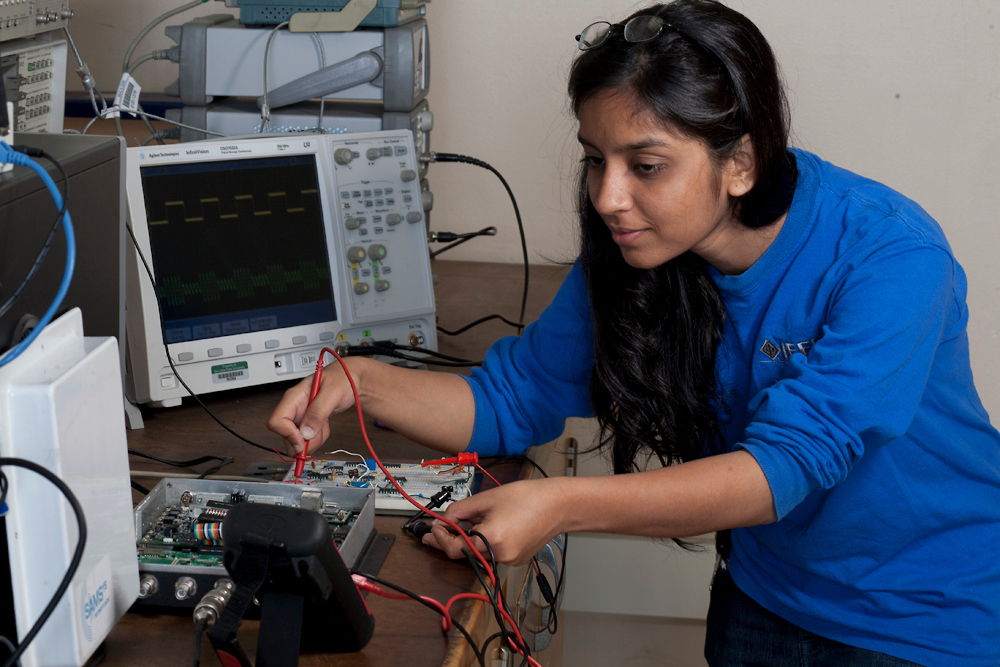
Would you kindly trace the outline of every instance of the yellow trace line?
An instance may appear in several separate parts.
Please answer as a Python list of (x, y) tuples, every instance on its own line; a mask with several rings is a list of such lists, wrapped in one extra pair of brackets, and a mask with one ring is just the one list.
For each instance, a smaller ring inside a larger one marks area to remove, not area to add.
[(286, 192), (272, 192), (267, 195), (270, 197), (272, 197), (287, 196)]
[(273, 213), (270, 211), (256, 211), (255, 209), (254, 214), (256, 216), (261, 216), (270, 215)]
[(157, 221), (148, 221), (147, 224), (149, 226), (155, 226), (168, 224), (170, 222), (167, 220), (161, 220)]
[(318, 189), (309, 189), (305, 190), (301, 190), (301, 194), (313, 194), (318, 193)]
[(192, 218), (185, 217), (185, 222), (197, 222), (204, 221), (204, 217), (190, 217)]
[(239, 214), (223, 214), (219, 215), (220, 219), (228, 219), (237, 218)]
[(295, 212), (303, 212), (304, 208), (300, 207), (297, 207), (293, 208), (286, 208), (286, 212), (290, 213)]
[(220, 202), (219, 198), (201, 198), (200, 201), (202, 203)]
[(178, 200), (180, 201), (172, 201), (166, 202), (165, 201), (164, 206), (183, 206), (184, 202), (183, 200)]
[(234, 199), (239, 200), (251, 199), (254, 197), (251, 195), (238, 195), (234, 197), (236, 198)]

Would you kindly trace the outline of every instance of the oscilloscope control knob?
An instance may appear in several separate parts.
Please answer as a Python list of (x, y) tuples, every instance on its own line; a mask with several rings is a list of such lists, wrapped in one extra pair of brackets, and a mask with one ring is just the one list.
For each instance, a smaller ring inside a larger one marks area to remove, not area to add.
[(434, 119), (432, 112), (428, 110), (426, 110), (417, 115), (417, 129), (422, 132), (429, 132), (433, 129)]
[(345, 220), (345, 225), (348, 230), (353, 230), (357, 229), (361, 226), (362, 222), (362, 218), (354, 217), (350, 217)]
[(355, 246), (348, 249), (347, 255), (348, 259), (352, 263), (356, 263), (364, 261), (366, 254), (364, 248), (357, 246)]
[(366, 156), (369, 161), (374, 161), (381, 157), (383, 153), (382, 153), (381, 149), (372, 147), (366, 150)]
[(386, 223), (391, 226), (396, 225), (402, 222), (404, 218), (399, 214), (393, 213), (386, 216)]
[(375, 280), (375, 290), (378, 292), (383, 292), (389, 289), (390, 285), (389, 281), (383, 279)]
[(341, 165), (348, 165), (353, 159), (353, 152), (348, 148), (339, 148), (334, 153), (334, 158), (337, 163)]
[(413, 181), (416, 177), (416, 172), (412, 170), (403, 170), (400, 175), (401, 180), (405, 182)]
[(360, 282), (354, 284), (354, 289), (353, 287), (354, 293), (360, 295), (365, 294), (370, 290), (368, 283)]
[(383, 260), (387, 254), (387, 250), (384, 245), (380, 244), (374, 244), (369, 247), (368, 252), (369, 257), (373, 260)]
[(406, 218), (409, 223), (413, 223), (420, 222), (423, 216), (420, 212), (416, 211), (408, 212)]

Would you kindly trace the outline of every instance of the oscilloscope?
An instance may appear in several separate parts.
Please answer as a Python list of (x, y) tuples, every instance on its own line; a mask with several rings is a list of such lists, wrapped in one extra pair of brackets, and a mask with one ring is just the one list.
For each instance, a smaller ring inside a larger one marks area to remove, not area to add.
[(409, 129), (383, 132), (195, 142), (128, 149), (126, 177), (128, 220), (156, 281), (156, 292), (134, 247), (127, 254), (127, 392), (131, 400), (159, 407), (177, 406), (187, 393), (168, 364), (164, 342), (179, 374), (193, 392), (204, 393), (306, 376), (313, 372), (321, 348), (386, 340), (436, 349), (435, 305), (413, 136)]

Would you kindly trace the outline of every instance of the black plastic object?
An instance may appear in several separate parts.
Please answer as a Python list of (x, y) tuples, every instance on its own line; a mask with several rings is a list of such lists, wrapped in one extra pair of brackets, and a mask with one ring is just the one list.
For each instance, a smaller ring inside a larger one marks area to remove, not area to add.
[(355, 652), (366, 646), (374, 631), (374, 620), (333, 542), (327, 521), (318, 513), (294, 508), (241, 502), (230, 510), (223, 522), (224, 562), (237, 587), (222, 616), (208, 634), (223, 664), (249, 664), (236, 641), (236, 629), (249, 603), (256, 596), (262, 606), (256, 663), (257, 667), (296, 665), (299, 649), (327, 652)]

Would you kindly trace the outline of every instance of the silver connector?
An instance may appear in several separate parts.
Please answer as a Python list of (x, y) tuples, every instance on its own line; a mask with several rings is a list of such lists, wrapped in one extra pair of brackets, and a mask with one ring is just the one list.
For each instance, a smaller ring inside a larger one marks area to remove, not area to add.
[(216, 581), (213, 589), (205, 594), (195, 607), (193, 614), (193, 619), (195, 623), (206, 620), (210, 626), (218, 620), (235, 589), (235, 584), (231, 579), (223, 578)]
[(159, 586), (157, 578), (151, 574), (145, 573), (140, 578), (138, 599), (145, 599), (157, 593)]
[(176, 600), (185, 600), (194, 596), (197, 592), (197, 583), (193, 578), (186, 576), (177, 579), (174, 585), (174, 592)]
[(435, 152), (431, 151), (430, 152), (422, 154), (418, 156), (418, 161), (421, 163), (427, 164), (436, 162), (437, 156)]

